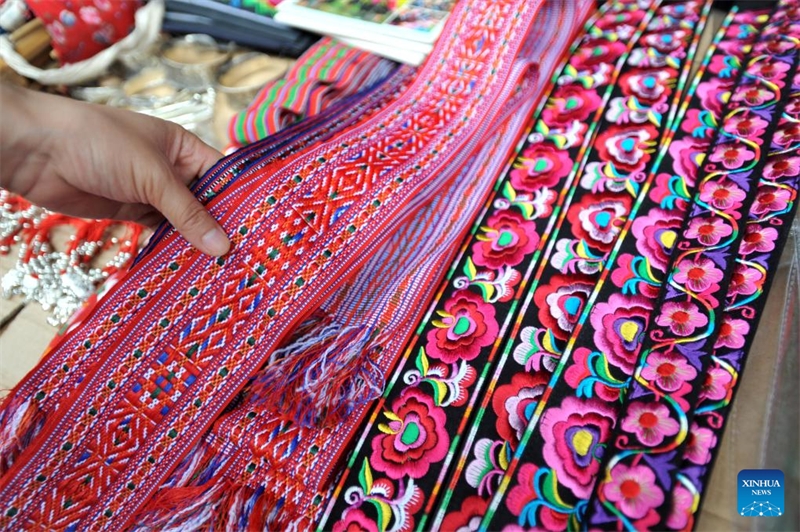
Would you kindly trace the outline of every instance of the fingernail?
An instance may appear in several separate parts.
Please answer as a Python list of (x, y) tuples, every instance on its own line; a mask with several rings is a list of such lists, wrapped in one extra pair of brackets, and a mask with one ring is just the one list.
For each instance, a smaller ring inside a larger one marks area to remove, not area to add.
[(202, 243), (206, 251), (213, 256), (221, 256), (228, 252), (230, 245), (229, 240), (223, 231), (219, 229), (212, 229), (206, 233), (202, 238)]

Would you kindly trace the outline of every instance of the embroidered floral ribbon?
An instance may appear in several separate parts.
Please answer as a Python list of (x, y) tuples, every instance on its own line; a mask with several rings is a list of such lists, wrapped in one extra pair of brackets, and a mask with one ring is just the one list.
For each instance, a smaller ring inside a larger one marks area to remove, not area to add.
[[(496, 369), (473, 420), (457, 462), (467, 467), (453, 471), (434, 526), (445, 519), (451, 497), (460, 502), (462, 510), (450, 509), (454, 519), (468, 508), (479, 507), (478, 500), (469, 496), (482, 495), (484, 510), (504, 473), (503, 463), (518, 449), (519, 439), (525, 429), (529, 409), (544, 388), (599, 276), (602, 264), (624, 224), (650, 166), (651, 154), (661, 141), (661, 132), (673, 117), (691, 67), (691, 63), (710, 5), (693, 2), (677, 2), (661, 6), (634, 48), (621, 72), (587, 162), (569, 193), (566, 207), (540, 246), (543, 252)], [(487, 427), (497, 427), (496, 437)], [(568, 513), (581, 510), (576, 505)], [(519, 344), (520, 335), (526, 340)]]
[[(0, 522), (5, 526), (72, 528), (81, 523), (97, 529), (124, 526), (152, 495), (208, 426), (293, 328), (310, 314), (368, 255), (367, 251), (390, 234), (386, 226), (419, 208), (411, 200), (450, 181), (467, 160), (472, 146), (485, 140), (530, 66), (513, 61), (543, 4), (519, 1), (459, 5), (450, 17), (447, 30), (417, 81), (401, 98), (366, 123), (337, 136), (335, 140), (304, 150), (286, 161), (255, 163), (208, 205), (233, 237), (234, 250), (227, 258), (212, 260), (187, 247), (178, 237), (167, 238), (100, 302), (92, 318), (64, 339), (51, 355), (65, 362), (45, 388), (36, 392), (32, 401), (41, 401), (57, 386), (65, 386), (73, 367), (85, 365), (87, 377), (69, 384), (76, 387), (57, 411), (42, 416), (43, 428), (0, 480)], [(24, 403), (15, 412), (36, 411)], [(5, 411), (5, 423), (19, 419)]]
[[(526, 453), (502, 509), (517, 516), (521, 525), (563, 529), (570, 519), (579, 520), (582, 512), (568, 512), (570, 507), (585, 506), (599, 468), (600, 453), (614, 423), (614, 400), (619, 404), (620, 393), (632, 371), (651, 306), (650, 300), (669, 259), (676, 230), (680, 224), (688, 195), (695, 178), (698, 156), (702, 157), (715, 130), (716, 117), (726, 90), (736, 79), (736, 66), (748, 39), (754, 39), (758, 29), (750, 24), (755, 17), (742, 14), (731, 27), (729, 17), (716, 39), (720, 52), (715, 54), (712, 47), (689, 94), (698, 91), (688, 112), (691, 122), (681, 122), (683, 136), (669, 143), (675, 127), (668, 136), (616, 245), (607, 261), (603, 275), (590, 300), (592, 307), (584, 311), (549, 385), (542, 393), (528, 429)], [(711, 65), (701, 84), (699, 77), (710, 60)], [(661, 167), (671, 168), (673, 172), (659, 173)], [(495, 505), (501, 500), (502, 493), (495, 498)], [(679, 114), (686, 113), (687, 101)], [(665, 155), (667, 164), (661, 164)]]
[[(397, 398), (393, 412), (387, 413), (392, 424), (374, 426), (376, 414), (385, 409), (380, 405), (375, 409), (370, 422), (376, 438), (387, 452), (406, 435), (403, 418), (407, 414), (416, 420), (413, 427), (426, 426), (416, 434), (420, 440), (394, 459), (382, 452), (379, 462), (374, 444), (372, 461), (376, 469), (408, 486), (395, 489), (393, 481), (378, 481), (366, 460), (360, 478), (361, 496), (346, 495), (355, 507), (347, 511), (345, 519), (362, 519), (362, 503), (383, 501), (394, 515), (408, 515), (408, 508), (396, 508), (399, 503), (381, 494), (391, 485), (391, 493), (406, 493), (403, 504), (417, 504), (418, 493), (414, 480), (424, 476), (433, 479), (435, 472), (429, 466), (445, 458), (448, 447), (455, 448), (458, 438), (449, 443), (440, 414), (445, 406), (455, 419), (460, 419), (476, 373), (471, 361), (483, 350), (489, 351), (499, 329), (492, 305), (505, 312), (519, 278), (518, 269), (525, 268), (537, 245), (536, 223), (544, 230), (549, 212), (564, 201), (565, 194), (555, 194), (569, 174), (574, 175), (572, 159), (584, 153), (594, 133), (579, 122), (592, 115), (599, 116), (602, 111), (601, 94), (609, 84), (614, 62), (627, 51), (617, 35), (632, 36), (645, 15), (635, 4), (614, 3), (600, 18), (585, 45), (574, 54), (572, 64), (559, 79), (559, 86), (542, 115), (552, 117), (552, 123), (538, 122), (535, 144), (523, 152), (527, 156), (502, 184), (503, 197), (498, 198), (493, 209), (483, 217), (481, 235), (471, 245), (473, 256), (460, 257), (454, 269), (467, 275), (454, 280), (437, 312), (440, 317), (429, 330), (425, 349), (410, 348), (401, 364), (408, 365), (417, 351), (416, 368), (402, 378), (410, 387), (402, 393), (429, 413), (420, 419), (421, 412)], [(368, 486), (373, 482), (383, 486), (373, 494)], [(395, 381), (407, 371), (402, 365), (395, 373)], [(482, 297), (466, 289), (471, 285), (480, 290)], [(435, 493), (427, 493), (429, 508), (435, 499)], [(355, 473), (353, 457), (349, 462), (351, 478)], [(327, 515), (339, 515), (340, 511), (329, 509)], [(336, 493), (344, 494), (341, 483)], [(507, 319), (513, 315), (513, 303)], [(484, 273), (476, 267), (489, 268)]]
[[(644, 339), (640, 361), (626, 394), (626, 403), (619, 417), (620, 421), (603, 456), (603, 475), (595, 491), (596, 503), (590, 502), (587, 522), (590, 527), (617, 527), (617, 523), (628, 529), (662, 529), (666, 516), (658, 512), (674, 482), (674, 471), (681, 460), (693, 414), (690, 406), (701, 391), (710, 363), (714, 345), (723, 346), (736, 340), (729, 324), (722, 330), (719, 324), (728, 283), (734, 268), (736, 250), (754, 250), (769, 237), (742, 223), (754, 199), (760, 172), (766, 162), (761, 152), (769, 145), (782, 102), (786, 97), (786, 81), (791, 80), (797, 65), (796, 21), (778, 16), (762, 34), (761, 41), (782, 41), (787, 47), (781, 54), (754, 54), (731, 98), (731, 105), (721, 124), (721, 133), (710, 151), (688, 220), (678, 238), (669, 275)], [(678, 370), (668, 377), (658, 370), (666, 365)], [(711, 236), (700, 229), (710, 224), (716, 228)]]
[[(705, 380), (693, 406), (695, 416), (689, 425), (689, 433), (670, 493), (666, 526), (676, 530), (691, 530), (700, 507), (700, 499), (711, 471), (711, 464), (720, 441), (737, 386), (756, 332), (773, 277), (769, 274), (777, 267), (782, 247), (789, 235), (796, 212), (800, 170), (800, 76), (795, 74), (790, 97), (773, 137), (768, 157), (752, 204), (725, 301), (725, 307), (710, 363), (705, 371)], [(796, 13), (790, 17), (798, 20)]]

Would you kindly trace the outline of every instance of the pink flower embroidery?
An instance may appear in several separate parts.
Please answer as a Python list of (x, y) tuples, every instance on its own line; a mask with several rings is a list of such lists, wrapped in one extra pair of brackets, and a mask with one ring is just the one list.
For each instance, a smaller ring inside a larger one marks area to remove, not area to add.
[(594, 329), (594, 341), (597, 347), (607, 358), (609, 363), (621, 369), (627, 374), (631, 374), (635, 366), (647, 326), (650, 313), (652, 309), (651, 301), (641, 296), (627, 296), (620, 294), (612, 294), (608, 301), (597, 303), (590, 315), (590, 320)]
[(539, 236), (536, 232), (534, 223), (524, 219), (518, 212), (502, 211), (495, 214), (488, 219), (485, 226), (481, 227), (481, 233), (477, 237), (478, 241), (472, 247), (474, 255), (473, 260), (476, 265), (483, 266), (493, 269), (498, 269), (504, 266), (514, 266), (520, 263), (526, 255), (534, 251), (539, 243)]
[(618, 464), (611, 470), (611, 481), (603, 486), (603, 493), (608, 500), (617, 504), (624, 514), (633, 519), (639, 519), (646, 516), (649, 510), (660, 506), (664, 501), (663, 491), (656, 485), (654, 472), (645, 465), (638, 465), (629, 467), (623, 464)]
[(755, 47), (756, 53), (761, 54), (780, 55), (785, 53), (793, 48), (792, 43), (777, 39), (771, 39), (757, 43)]
[(677, 271), (674, 275), (674, 280), (679, 283), (686, 286), (692, 291), (696, 293), (700, 293), (705, 291), (712, 287), (717, 287), (717, 283), (722, 280), (724, 276), (723, 272), (715, 266), (712, 260), (702, 256), (695, 256), (695, 257), (682, 260), (677, 266)]
[(755, 159), (755, 154), (742, 145), (728, 144), (716, 145), (709, 159), (712, 161), (721, 163), (726, 169), (738, 169), (748, 161)]
[(738, 115), (731, 118), (725, 122), (723, 129), (729, 133), (741, 137), (752, 138), (756, 138), (762, 134), (768, 125), (768, 122), (756, 116)]
[(763, 175), (766, 179), (775, 180), (784, 177), (793, 177), (800, 174), (800, 157), (793, 157), (770, 158), (764, 167), (763, 171)]
[(785, 113), (791, 116), (796, 117), (800, 114), (800, 102), (793, 99), (790, 100), (786, 105), (784, 109)]
[(697, 327), (705, 327), (708, 323), (708, 318), (700, 312), (696, 304), (689, 302), (677, 302), (671, 301), (663, 304), (660, 313), (656, 319), (656, 323), (663, 327), (669, 327), (673, 334), (684, 337), (693, 334)]
[(680, 176), (686, 178), (689, 184), (694, 184), (696, 180), (698, 169), (704, 158), (709, 143), (706, 139), (687, 138), (673, 141), (670, 145), (669, 152), (675, 162), (674, 164), (675, 172)]
[(697, 374), (697, 370), (683, 358), (676, 355), (654, 351), (647, 357), (646, 366), (642, 368), (641, 376), (648, 381), (656, 383), (658, 387), (667, 392), (673, 392), (679, 390), (683, 383), (691, 380), (695, 378)]
[[(579, 387), (584, 380), (592, 375), (589, 368), (592, 363), (590, 359), (592, 351), (584, 347), (578, 347), (573, 354), (573, 364), (568, 366), (564, 374), (564, 378), (568, 385), (575, 389)], [(620, 389), (607, 386), (601, 382), (595, 382), (593, 388), (598, 397), (607, 402), (612, 403), (619, 400), (620, 394)]]
[[(520, 468), (518, 476), (519, 483), (510, 489), (506, 498), (506, 506), (511, 513), (516, 516), (520, 516), (529, 504), (537, 499), (534, 484), (538, 467), (530, 463), (524, 463)], [(556, 531), (565, 530), (567, 526), (569, 515), (556, 511), (543, 505), (538, 514), (538, 518), (542, 527), (546, 530), (551, 531)], [(512, 531), (523, 530), (521, 527)]]
[(673, 505), (666, 523), (669, 528), (673, 530), (684, 530), (687, 526), (692, 515), (692, 509), (694, 497), (690, 491), (681, 484), (677, 484), (673, 492), (672, 503)]
[(776, 95), (772, 92), (763, 88), (751, 86), (744, 86), (736, 89), (732, 97), (733, 101), (746, 104), (750, 106), (760, 106), (767, 102), (772, 101)]
[(433, 399), (417, 388), (408, 388), (393, 402), (391, 412), (385, 414), (389, 422), (378, 427), (382, 434), (372, 440), (372, 451), (370, 462), (375, 469), (383, 472), (392, 479), (399, 479), (405, 476), (420, 478), (428, 472), (430, 465), (444, 459), (450, 442), (448, 433), (445, 427), (446, 415), (442, 408), (435, 406)]
[(800, 124), (793, 122), (787, 122), (787, 123), (780, 125), (777, 129), (773, 137), (772, 141), (779, 146), (783, 147), (787, 147), (800, 141)]
[(732, 233), (732, 228), (722, 219), (715, 216), (705, 218), (692, 218), (686, 233), (687, 238), (695, 239), (706, 246), (714, 246), (718, 244), (722, 238), (729, 237)]
[(636, 401), (631, 403), (628, 409), (628, 413), (622, 422), (622, 429), (637, 436), (640, 441), (646, 445), (653, 446), (661, 444), (665, 437), (674, 435), (678, 433), (680, 426), (678, 422), (670, 417), (669, 410), (666, 405), (658, 403), (647, 403)]
[(666, 270), (673, 248), (678, 237), (677, 232), (682, 224), (682, 217), (674, 213), (674, 211), (656, 208), (650, 210), (646, 216), (637, 217), (632, 224), (632, 232), (636, 239), (636, 248), (643, 256), (647, 257), (651, 266), (661, 272)]
[(719, 210), (737, 209), (741, 204), (741, 202), (747, 195), (739, 186), (732, 182), (714, 182), (713, 181), (705, 184), (702, 188), (700, 195), (700, 199)]
[(730, 62), (730, 58), (723, 54), (715, 54), (712, 58), (711, 62), (708, 68), (710, 72), (721, 78), (720, 74), (728, 76), (732, 69)]
[(601, 464), (598, 458), (614, 424), (614, 411), (604, 401), (596, 399), (585, 400), (574, 397), (566, 397), (563, 403), (557, 408), (549, 409), (540, 421), (541, 432), (544, 440), (543, 453), (545, 461), (555, 472), (560, 482), (571, 489), (580, 498), (590, 497)]
[(755, 77), (759, 77), (768, 80), (774, 80), (784, 75), (788, 70), (790, 66), (789, 63), (772, 61), (758, 62), (755, 66), (748, 69), (748, 73)]
[(763, 253), (771, 251), (775, 248), (775, 241), (778, 236), (777, 229), (770, 227), (762, 227), (757, 224), (748, 224), (746, 228), (745, 234), (741, 243), (739, 253), (745, 255), (749, 255), (753, 253)]
[(707, 111), (699, 109), (689, 109), (680, 125), (681, 130), (691, 135), (696, 138), (707, 139), (712, 137), (715, 130), (704, 122), (704, 118), (708, 113)]
[(761, 216), (774, 212), (780, 212), (786, 209), (791, 199), (791, 191), (784, 189), (770, 189), (768, 190), (759, 190), (756, 197), (755, 201), (751, 207), (751, 213)]
[(427, 343), (426, 347), (428, 354), (446, 363), (452, 363), (461, 360), (471, 360), (478, 356), (482, 348), (493, 343), (498, 332), (498, 327), (495, 317), (495, 308), (490, 304), (485, 303), (479, 295), (466, 290), (455, 292), (445, 304), (443, 311), (438, 311), (439, 319), (433, 321), (434, 328), (427, 333)]
[(750, 328), (747, 321), (724, 316), (717, 339), (713, 348), (719, 348), (726, 347), (736, 349), (743, 347), (745, 342), (745, 335), (749, 332)]
[(729, 293), (740, 295), (750, 295), (754, 294), (763, 281), (763, 275), (759, 270), (743, 264), (737, 264), (731, 279), (729, 287)]
[(706, 82), (699, 84), (697, 92), (701, 99), (701, 103), (704, 109), (707, 109), (716, 116), (720, 116), (728, 100), (728, 96), (734, 85), (734, 80), (724, 80), (716, 78)]
[(700, 398), (716, 401), (724, 399), (732, 383), (733, 378), (729, 372), (723, 368), (717, 366), (709, 369), (706, 373), (706, 377), (701, 389)]
[(698, 465), (704, 465), (710, 462), (711, 458), (711, 449), (716, 446), (717, 438), (713, 431), (705, 427), (701, 427), (693, 422), (691, 425), (687, 440), (687, 444), (685, 454), (689, 461)]

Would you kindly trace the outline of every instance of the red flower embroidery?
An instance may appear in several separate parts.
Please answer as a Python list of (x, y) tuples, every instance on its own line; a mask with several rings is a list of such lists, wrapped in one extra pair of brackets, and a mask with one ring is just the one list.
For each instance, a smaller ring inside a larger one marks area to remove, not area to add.
[(569, 60), (570, 64), (575, 67), (578, 71), (586, 70), (593, 66), (603, 63), (612, 63), (626, 51), (626, 44), (620, 41), (609, 42), (605, 37), (599, 37), (583, 44)]
[(461, 290), (452, 295), (450, 299), (444, 304), (444, 311), (436, 311), (441, 318), (432, 322), (435, 328), (430, 330), (427, 334), (427, 344), (426, 349), (429, 355), (446, 363), (452, 363), (461, 360), (472, 360), (480, 353), (480, 349), (493, 343), (498, 332), (498, 326), (495, 319), (495, 310), (493, 306), (484, 302), (480, 296), (467, 290)]
[(650, 159), (658, 134), (654, 127), (649, 125), (634, 129), (620, 126), (611, 126), (597, 137), (595, 144), (598, 154), (601, 159), (612, 163), (617, 170), (630, 173), (641, 171)]
[(593, 195), (585, 195), (579, 203), (571, 207), (568, 213), (568, 219), (574, 234), (577, 238), (582, 239), (590, 246), (605, 252), (611, 249), (624, 224), (630, 209), (630, 196), (610, 196), (600, 197)]
[(548, 126), (558, 128), (566, 128), (574, 122), (585, 122), (599, 107), (601, 100), (595, 91), (583, 89), (574, 85), (559, 87), (550, 98), (542, 114), (542, 119)]
[(357, 508), (350, 508), (345, 513), (342, 520), (335, 523), (333, 529), (334, 532), (379, 532), (379, 528), (375, 522), (368, 518), (364, 512)]
[(514, 266), (522, 262), (526, 255), (532, 253), (539, 244), (539, 236), (536, 232), (534, 223), (526, 220), (517, 212), (503, 211), (492, 215), (481, 229), (482, 233), (477, 236), (478, 242), (473, 245), (473, 260), (476, 265), (483, 266), (493, 269), (498, 269), (504, 266)]
[(471, 496), (464, 499), (459, 510), (450, 513), (446, 515), (442, 522), (441, 529), (446, 531), (477, 530), (485, 514), (488, 507), (488, 501), (485, 500), (478, 496)]
[(443, 409), (434, 405), (433, 400), (417, 388), (408, 388), (393, 403), (391, 412), (383, 413), (390, 421), (378, 427), (382, 434), (372, 440), (372, 452), (370, 463), (375, 469), (383, 472), (392, 479), (399, 479), (405, 476), (420, 478), (427, 473), (431, 463), (438, 462), (445, 457), (450, 442), (448, 433), (445, 427), (446, 415)]
[(534, 298), (538, 311), (538, 316), (542, 323), (551, 330), (556, 337), (566, 340), (579, 319), (585, 304), (594, 287), (594, 282), (577, 279), (573, 276), (564, 276), (556, 275), (551, 280), (549, 284), (541, 286), (535, 291)]
[(499, 435), (506, 441), (515, 443), (519, 441), (527, 426), (535, 407), (546, 387), (548, 379), (543, 372), (531, 373), (518, 373), (513, 376), (511, 383), (499, 387), (492, 398), (492, 406), (498, 417), (496, 427)]
[(533, 192), (543, 187), (551, 188), (557, 185), (561, 179), (569, 174), (572, 168), (572, 162), (566, 152), (558, 149), (548, 143), (538, 143), (526, 149), (514, 165), (514, 168), (511, 172), (511, 184), (516, 190), (521, 191)]

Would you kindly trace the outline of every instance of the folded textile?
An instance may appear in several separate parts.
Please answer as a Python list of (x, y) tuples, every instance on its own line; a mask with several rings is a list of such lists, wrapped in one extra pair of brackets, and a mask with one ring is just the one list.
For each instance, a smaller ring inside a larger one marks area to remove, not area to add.
[(235, 42), (241, 45), (274, 53), (296, 57), (308, 49), (319, 37), (285, 25), (274, 20), (275, 7), (265, 0), (252, 1), (192, 0), (167, 0), (163, 26), (165, 31), (173, 33), (202, 33), (210, 35), (218, 40)]
[(256, 96), (250, 105), (231, 119), (229, 130), (229, 137), (232, 147), (238, 147), (258, 141), (276, 133), (291, 124), (317, 114), (337, 101), (368, 87), (395, 69), (397, 65), (392, 62), (334, 41), (329, 38), (323, 38), (309, 49), (292, 67), (283, 79), (267, 84)]

